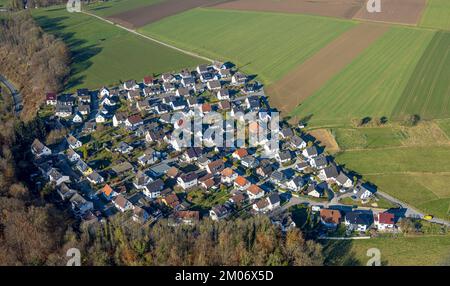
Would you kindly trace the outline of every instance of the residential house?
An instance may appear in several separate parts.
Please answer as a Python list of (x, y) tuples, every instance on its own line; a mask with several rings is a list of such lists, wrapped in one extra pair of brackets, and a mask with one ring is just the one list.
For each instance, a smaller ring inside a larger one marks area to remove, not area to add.
[(290, 144), (292, 148), (299, 149), (303, 149), (307, 147), (307, 143), (300, 137), (296, 135), (295, 135), (291, 137), (289, 143)]
[(56, 116), (64, 118), (69, 117), (72, 115), (73, 109), (72, 111), (72, 106), (68, 105), (60, 105), (59, 102), (56, 106), (55, 113)]
[(100, 111), (96, 114), (95, 119), (96, 123), (105, 123), (107, 119), (105, 115), (101, 112)]
[(93, 210), (93, 203), (90, 201), (88, 201), (82, 197), (82, 196), (77, 193), (76, 193), (69, 199), (71, 206), (72, 210), (76, 216), (81, 216), (88, 212)]
[(133, 213), (132, 220), (136, 222), (142, 224), (146, 223), (149, 219), (150, 217), (149, 213), (144, 209), (140, 207), (136, 206), (133, 209)]
[(336, 181), (335, 180), (339, 174), (339, 172), (336, 166), (336, 165), (333, 164), (329, 166), (321, 170), (320, 169), (319, 175), (318, 175), (320, 179), (330, 181), (328, 180), (334, 181)]
[(246, 149), (244, 148), (240, 148), (236, 150), (232, 153), (232, 157), (235, 159), (240, 160), (249, 155), (248, 154), (248, 153)]
[(142, 117), (138, 115), (132, 115), (126, 119), (125, 124), (128, 128), (135, 129), (144, 124)]
[(114, 150), (122, 154), (128, 154), (132, 152), (134, 148), (126, 143), (127, 142), (120, 142), (116, 149)]
[(75, 138), (73, 135), (70, 135), (66, 138), (67, 142), (72, 149), (76, 149), (81, 147), (82, 146), (82, 142)]
[(37, 157), (39, 157), (51, 155), (51, 150), (37, 139), (35, 139), (32, 144), (31, 147), (31, 152)]
[(286, 179), (284, 173), (280, 171), (276, 170), (271, 174), (270, 179), (270, 181), (274, 183), (274, 184), (278, 184), (278, 185), (283, 183)]
[(62, 175), (57, 169), (53, 168), (52, 168), (48, 175), (50, 182), (56, 183), (54, 184), (57, 186), (61, 185), (59, 184), (70, 182), (70, 177), (68, 176)]
[(123, 112), (117, 112), (113, 117), (113, 125), (114, 127), (118, 127), (120, 125), (125, 124), (125, 122), (127, 119), (127, 114)]
[(349, 188), (353, 186), (353, 182), (344, 172), (340, 172), (340, 173), (336, 178), (336, 184), (345, 188)]
[(258, 167), (259, 163), (259, 162), (255, 157), (251, 156), (247, 156), (243, 158), (242, 157), (241, 164), (242, 165), (247, 168), (253, 168), (251, 169)]
[(149, 198), (152, 199), (154, 199), (160, 196), (161, 192), (164, 188), (164, 182), (160, 179), (156, 179), (158, 180), (148, 183), (143, 189), (143, 194)]
[(339, 210), (327, 209), (321, 209), (320, 211), (320, 215), (321, 223), (327, 227), (330, 228), (336, 228), (339, 224), (342, 218), (342, 216)]
[(260, 98), (257, 96), (250, 96), (245, 99), (246, 108), (252, 110), (252, 111), (257, 110), (259, 109), (261, 104), (260, 103)]
[(234, 187), (240, 190), (245, 190), (250, 187), (251, 183), (245, 178), (241, 176), (237, 176), (234, 182)]
[(196, 173), (195, 172), (191, 172), (182, 175), (177, 178), (177, 181), (180, 186), (185, 190), (193, 187), (197, 185), (198, 181), (197, 179), (198, 177)]
[(134, 207), (130, 201), (123, 196), (124, 195), (118, 194), (113, 201), (114, 206), (120, 211), (123, 212), (133, 209)]
[(324, 196), (326, 188), (325, 187), (326, 184), (318, 184), (312, 183), (314, 184), (309, 185), (307, 189), (306, 190), (307, 195), (317, 198), (320, 198)]
[(228, 89), (225, 89), (223, 88), (219, 90), (216, 95), (219, 100), (229, 100), (230, 98), (230, 93)]
[(306, 185), (306, 182), (304, 178), (300, 176), (296, 176), (294, 177), (286, 183), (286, 185), (289, 189), (293, 191), (298, 192)]
[(78, 112), (81, 114), (86, 116), (90, 114), (90, 105), (82, 104), (84, 105), (79, 105), (78, 108)]
[(187, 225), (192, 225), (200, 220), (200, 215), (199, 211), (192, 211), (185, 210), (181, 211), (176, 211), (173, 216), (175, 220), (177, 223), (181, 223)]
[(76, 112), (73, 118), (72, 117), (72, 122), (76, 124), (84, 122), (83, 121), (83, 117), (80, 112)]
[(124, 89), (129, 91), (131, 90), (135, 90), (139, 89), (139, 85), (137, 84), (135, 80), (129, 80), (125, 82), (124, 81), (123, 87)]
[(67, 158), (68, 158), (70, 162), (75, 162), (81, 158), (81, 157), (78, 153), (73, 150), (74, 149), (69, 148), (68, 150), (67, 148), (67, 154), (66, 152)]
[(217, 221), (226, 218), (230, 213), (228, 209), (225, 206), (221, 205), (217, 205), (219, 206), (214, 206), (210, 211), (209, 213), (210, 217), (212, 220)]
[(326, 156), (317, 156), (319, 157), (315, 157), (310, 160), (310, 164), (312, 167), (320, 170), (325, 168), (327, 166), (328, 162)]
[(252, 184), (246, 191), (246, 192), (248, 196), (251, 201), (262, 198), (264, 196), (264, 192), (261, 188), (256, 185)]
[(234, 85), (241, 85), (245, 84), (247, 80), (247, 76), (239, 72), (236, 72), (232, 77), (231, 83)]
[(79, 159), (76, 163), (75, 168), (80, 171), (84, 176), (88, 176), (89, 175), (93, 172), (92, 168), (87, 165), (83, 160)]
[(302, 152), (303, 156), (304, 156), (309, 159), (311, 159), (317, 156), (318, 156), (318, 151), (316, 147), (317, 146), (306, 147)]
[(373, 217), (373, 216), (368, 213), (352, 211), (353, 212), (350, 212), (346, 213), (344, 222), (348, 229), (352, 231), (357, 231), (364, 232), (372, 225)]
[(230, 185), (235, 181), (238, 176), (238, 174), (234, 172), (231, 168), (225, 168), (221, 173), (221, 182), (225, 184)]
[(118, 195), (111, 187), (109, 184), (106, 184), (100, 191), (100, 195), (105, 199), (109, 201), (113, 199), (114, 197)]
[(379, 213), (374, 216), (374, 226), (380, 231), (389, 231), (394, 229), (395, 227), (395, 215), (391, 213), (383, 212), (385, 213)]
[(47, 93), (46, 96), (46, 104), (49, 105), (56, 105), (57, 103), (57, 97), (56, 93)]
[(63, 201), (67, 201), (68, 200), (75, 194), (76, 194), (76, 190), (74, 190), (68, 187), (67, 184), (63, 183), (61, 183), (57, 189), (57, 192), (60, 196)]
[(290, 162), (292, 159), (292, 155), (290, 151), (288, 150), (284, 150), (277, 153), (276, 156), (277, 161), (283, 164)]
[(89, 182), (95, 185), (96, 184), (100, 184), (104, 182), (104, 178), (99, 174), (95, 171), (94, 171), (86, 177)]
[(219, 159), (208, 164), (206, 168), (207, 172), (211, 174), (216, 174), (221, 172), (224, 168), (224, 164), (223, 160)]

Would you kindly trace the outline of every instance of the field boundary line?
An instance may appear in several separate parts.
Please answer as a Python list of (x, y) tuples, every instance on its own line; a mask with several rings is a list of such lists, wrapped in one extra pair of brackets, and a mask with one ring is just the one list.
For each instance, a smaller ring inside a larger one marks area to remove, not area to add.
[(143, 34), (114, 22), (91, 13), (86, 11), (81, 11), (83, 14), (96, 18), (109, 24), (113, 25), (129, 32), (138, 36), (146, 39), (156, 43), (172, 49), (190, 56), (195, 57), (212, 63), (215, 61), (214, 60), (198, 54), (177, 47), (167, 43), (161, 41), (149, 36)]

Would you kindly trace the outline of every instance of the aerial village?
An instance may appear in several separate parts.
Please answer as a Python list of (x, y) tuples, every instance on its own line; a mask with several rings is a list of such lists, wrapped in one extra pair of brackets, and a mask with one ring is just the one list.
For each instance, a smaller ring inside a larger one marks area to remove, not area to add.
[[(201, 219), (224, 220), (256, 215), (266, 215), (284, 231), (296, 226), (290, 210), (297, 205), (303, 206), (322, 234), (344, 230), (345, 235), (364, 235), (369, 232), (399, 231), (397, 215), (385, 209), (375, 207), (379, 198), (375, 187), (353, 175), (352, 171), (339, 166), (317, 141), (305, 132), (305, 121), (294, 125), (281, 120), (278, 134), (279, 148), (272, 149), (267, 141), (260, 141), (256, 146), (240, 147), (181, 147), (171, 134), (178, 126), (171, 121), (172, 114), (179, 113), (186, 117), (205, 116), (209, 113), (229, 114), (238, 122), (244, 120), (239, 114), (250, 113), (256, 115), (257, 120), (248, 124), (249, 132), (256, 132), (252, 126), (267, 120), (275, 109), (270, 107), (262, 85), (255, 78), (240, 72), (232, 63), (216, 63), (209, 65), (201, 65), (191, 70), (146, 77), (139, 81), (128, 80), (115, 87), (96, 90), (80, 89), (74, 94), (46, 93), (46, 101), (39, 113), (53, 129), (64, 128), (71, 131), (63, 140), (48, 146), (36, 139), (30, 148), (38, 171), (32, 175), (38, 189), (48, 186), (58, 194), (58, 200), (71, 211), (74, 217), (82, 224), (101, 222), (121, 213), (128, 215), (130, 223), (138, 223), (146, 227), (162, 219), (173, 225), (192, 224)], [(208, 123), (203, 123), (202, 130), (209, 128)], [(206, 141), (211, 139), (194, 134)]]

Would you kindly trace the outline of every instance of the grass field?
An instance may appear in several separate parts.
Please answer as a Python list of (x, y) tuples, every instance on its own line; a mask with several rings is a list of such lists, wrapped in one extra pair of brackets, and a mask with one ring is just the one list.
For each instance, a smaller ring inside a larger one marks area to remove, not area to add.
[(111, 16), (123, 12), (141, 7), (156, 4), (165, 0), (109, 0), (111, 1), (103, 2), (93, 3), (87, 6), (87, 10), (99, 16), (104, 17)]
[(333, 124), (345, 122), (353, 118), (361, 118), (367, 116), (386, 116), (390, 118), (394, 111), (394, 108), (401, 97), (418, 62), (433, 37), (434, 32), (411, 28), (393, 27), (380, 38), (349, 65), (314, 94), (309, 97), (291, 113), (298, 117), (311, 116), (310, 125)]
[(446, 133), (449, 138), (450, 138), (450, 119), (444, 119), (442, 120), (437, 120), (437, 123), (441, 129), (442, 130)]
[(420, 25), (424, 27), (434, 28), (439, 29), (450, 30), (450, 1), (446, 0), (427, 0), (427, 7), (423, 13)]
[(52, 9), (45, 9), (33, 10), (33, 15), (39, 24), (47, 31), (63, 39), (68, 45), (72, 53), (72, 74), (67, 87), (68, 91), (79, 87), (98, 88), (104, 85), (115, 84), (122, 80), (134, 79), (138, 80), (146, 75), (178, 70), (188, 67), (193, 67), (203, 61), (186, 55), (139, 37), (119, 28), (89, 16), (78, 13), (69, 13), (63, 8), (56, 8)]
[(233, 11), (199, 8), (170, 17), (144, 27), (138, 31), (182, 48), (193, 51), (206, 56), (223, 60), (232, 61), (248, 73), (258, 74), (259, 78), (267, 84), (272, 83), (305, 60), (338, 36), (355, 25), (353, 22), (303, 15)]
[[(424, 54), (423, 54), (408, 83), (394, 110), (395, 115), (400, 116), (410, 114), (419, 114), (424, 118), (450, 118), (450, 32), (437, 32), (433, 38)], [(450, 18), (450, 9), (448, 15)]]
[(364, 266), (370, 258), (366, 255), (369, 248), (378, 248), (381, 253), (381, 260), (383, 265), (410, 266), (414, 265), (419, 266), (450, 265), (450, 235), (445, 235), (427, 236), (404, 237), (393, 238), (387, 237), (375, 238), (367, 240), (353, 240), (349, 248), (351, 254)]
[(396, 128), (387, 127), (379, 128), (337, 128), (332, 130), (335, 136), (339, 146), (342, 150), (351, 149), (380, 148), (396, 146), (401, 146), (403, 141), (407, 135), (403, 131)]

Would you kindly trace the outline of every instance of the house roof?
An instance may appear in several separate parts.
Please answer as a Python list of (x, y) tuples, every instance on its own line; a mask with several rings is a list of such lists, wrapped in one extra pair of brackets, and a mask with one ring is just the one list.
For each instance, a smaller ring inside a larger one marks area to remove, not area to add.
[(248, 181), (244, 177), (240, 176), (239, 176), (235, 179), (235, 183), (240, 186), (242, 187), (246, 185), (247, 185)]
[(248, 155), (248, 154), (247, 150), (243, 148), (241, 148), (237, 149), (234, 153), (235, 154), (239, 157), (242, 158)]
[(145, 186), (147, 190), (151, 193), (156, 192), (158, 192), (162, 190), (164, 186), (164, 182), (160, 179), (157, 180), (152, 182), (151, 182)]
[(217, 159), (219, 160), (216, 160), (208, 164), (208, 167), (211, 171), (216, 172), (221, 171), (223, 168), (224, 164), (222, 160), (221, 159)]
[(210, 112), (212, 109), (211, 105), (207, 103), (203, 103), (205, 104), (202, 104), (201, 108), (202, 112)]
[(274, 193), (270, 195), (267, 199), (270, 204), (273, 205), (280, 202), (280, 197), (278, 193)]
[(336, 178), (338, 175), (338, 171), (336, 166), (334, 165), (333, 165), (326, 167), (323, 171), (327, 178)]
[(153, 77), (149, 76), (145, 76), (143, 80), (144, 84), (148, 84), (153, 83), (154, 79)]
[(119, 207), (124, 208), (125, 208), (125, 207), (129, 201), (124, 197), (120, 194), (114, 199), (114, 201)]
[(224, 168), (226, 169), (222, 170), (221, 175), (225, 177), (231, 177), (234, 173), (234, 171), (230, 168)]
[(254, 195), (257, 195), (264, 192), (261, 188), (256, 185), (252, 184), (247, 190), (248, 191)]
[(112, 194), (113, 190), (110, 186), (111, 185), (107, 184), (102, 188), (102, 193), (109, 197)]
[(183, 211), (178, 211), (174, 213), (175, 218), (182, 219), (190, 219), (199, 220), (200, 216), (200, 215), (199, 211), (195, 211), (181, 210)]
[(350, 212), (346, 214), (345, 219), (351, 224), (370, 225), (371, 223), (371, 219), (369, 215), (369, 214), (358, 212)]
[(229, 101), (227, 100), (222, 100), (224, 101), (220, 101), (219, 104), (220, 108), (223, 109), (230, 109), (231, 107), (231, 105)]
[(179, 173), (180, 172), (178, 168), (174, 167), (171, 167), (167, 172), (166, 174), (170, 177), (172, 177), (172, 178), (177, 176)]
[(185, 182), (190, 182), (198, 178), (197, 174), (194, 172), (188, 172), (190, 173), (183, 174), (180, 178)]
[(340, 184), (344, 184), (346, 181), (350, 179), (345, 173), (341, 172), (340, 173), (336, 178), (336, 181), (340, 183)]
[(395, 215), (391, 213), (379, 213), (378, 216), (378, 222), (384, 224), (388, 224), (393, 225), (394, 223), (394, 221)]
[(321, 209), (320, 212), (320, 216), (322, 220), (326, 223), (340, 224), (339, 223), (342, 217), (341, 214), (338, 210), (327, 209)]
[(56, 93), (50, 92), (46, 94), (46, 100), (56, 100)]
[(132, 124), (136, 124), (142, 122), (142, 119), (140, 115), (133, 115), (129, 117), (128, 118), (128, 122), (130, 122)]
[(266, 199), (260, 199), (256, 204), (256, 205), (258, 208), (259, 209), (263, 209), (269, 206), (269, 201)]

